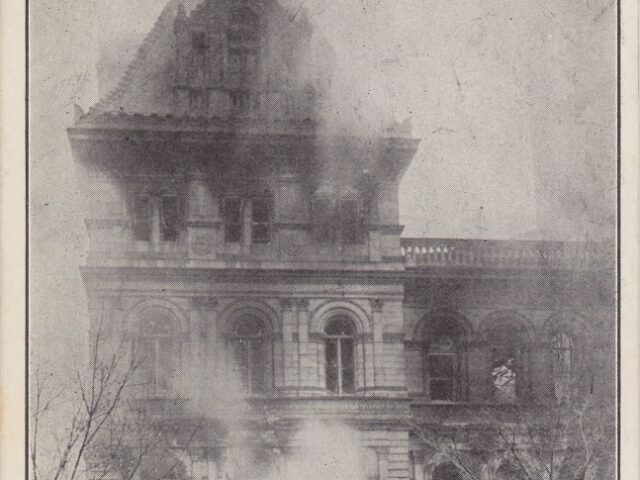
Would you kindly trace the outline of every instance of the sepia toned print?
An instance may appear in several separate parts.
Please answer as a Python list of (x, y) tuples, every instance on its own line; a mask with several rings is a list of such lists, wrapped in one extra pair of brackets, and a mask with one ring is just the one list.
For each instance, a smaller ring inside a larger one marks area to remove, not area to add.
[[(591, 2), (527, 10), (546, 50), (537, 57), (526, 35), (517, 38), (515, 58), (504, 47), (495, 15), (508, 25), (514, 18), (488, 5), (478, 20), (451, 16), (493, 49), (443, 49), (421, 100), (402, 94), (404, 80), (415, 91), (414, 62), (427, 61), (416, 52), (430, 47), (428, 33), (415, 36), (421, 48), (396, 39), (369, 69), (344, 52), (356, 44), (332, 36), (327, 17), (363, 42), (371, 28), (356, 18), (380, 21), (377, 42), (394, 41), (391, 16), (411, 24), (411, 11), (377, 2), (361, 2), (362, 18), (350, 7), (265, 0), (205, 0), (191, 4), (170, 0), (142, 33), (131, 16), (116, 28), (114, 19), (94, 26), (100, 40), (94, 72), (74, 80), (70, 125), (60, 125), (74, 185), (73, 207), (58, 212), (57, 222), (84, 222), (82, 258), (70, 264), (36, 253), (47, 243), (43, 205), (34, 206), (36, 281), (43, 287), (36, 300), (31, 377), (29, 464), (32, 479), (150, 480), (333, 479), (358, 480), (612, 480), (616, 478), (616, 357), (615, 222), (614, 73), (607, 59), (591, 77), (583, 70), (593, 62), (576, 42), (585, 31), (598, 33), (602, 58), (614, 47), (614, 25), (608, 5)], [(57, 306), (50, 280), (58, 274), (47, 264), (79, 272), (81, 280), (60, 287), (64, 300)], [(562, 61), (556, 59), (553, 24), (544, 23), (556, 13), (568, 22)], [(36, 200), (58, 195), (40, 172), (32, 191)], [(478, 86), (492, 81), (504, 103), (492, 105)], [(384, 80), (356, 81), (385, 68)], [(555, 108), (569, 116), (550, 120)], [(491, 70), (476, 72), (484, 62), (493, 62)], [(43, 170), (45, 154), (31, 168)], [(63, 337), (69, 347), (48, 340)]]

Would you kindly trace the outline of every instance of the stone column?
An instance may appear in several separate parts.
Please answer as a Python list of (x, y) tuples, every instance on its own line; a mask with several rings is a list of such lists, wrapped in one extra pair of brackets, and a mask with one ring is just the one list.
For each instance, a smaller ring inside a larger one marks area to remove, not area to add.
[(283, 363), (283, 386), (285, 390), (291, 390), (295, 391), (299, 385), (299, 367), (297, 342), (294, 342), (294, 335), (298, 335), (297, 320), (293, 308), (294, 304), (293, 300), (289, 298), (281, 299), (282, 318)]
[(377, 448), (378, 464), (379, 480), (388, 480), (389, 476), (388, 469), (388, 461), (389, 449), (384, 447)]
[(372, 386), (375, 388), (383, 386), (384, 382), (383, 374), (384, 370), (384, 319), (383, 315), (384, 301), (377, 299), (373, 299), (371, 302), (372, 313), (373, 333), (373, 340), (372, 344), (373, 356), (372, 361), (370, 365), (373, 375), (371, 376), (372, 380)]
[(414, 480), (425, 480), (424, 473), (424, 452), (420, 451), (413, 451), (411, 452), (413, 459)]
[(307, 391), (318, 390), (323, 390), (323, 385), (321, 385), (318, 373), (318, 361), (316, 344), (310, 342), (309, 327), (309, 301), (306, 299), (298, 299), (296, 302), (297, 309), (298, 331), (299, 372), (300, 379), (299, 384), (302, 389)]

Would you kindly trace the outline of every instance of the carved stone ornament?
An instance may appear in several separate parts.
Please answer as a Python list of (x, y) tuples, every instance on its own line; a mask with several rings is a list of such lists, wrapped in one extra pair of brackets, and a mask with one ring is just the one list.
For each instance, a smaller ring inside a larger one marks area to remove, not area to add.
[(381, 299), (371, 299), (370, 301), (372, 308), (375, 312), (381, 312), (384, 306), (384, 301)]
[(195, 253), (199, 255), (206, 255), (210, 254), (213, 250), (213, 241), (207, 236), (203, 235), (199, 235), (195, 237), (192, 243), (192, 248)]

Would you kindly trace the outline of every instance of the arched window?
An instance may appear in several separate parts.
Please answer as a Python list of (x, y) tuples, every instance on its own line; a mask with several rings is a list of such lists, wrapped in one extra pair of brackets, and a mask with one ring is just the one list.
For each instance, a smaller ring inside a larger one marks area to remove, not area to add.
[(524, 328), (505, 319), (489, 329), (488, 336), (491, 352), (491, 374), (490, 378), (494, 400), (501, 403), (514, 403), (519, 399), (528, 395), (527, 375), (528, 363), (528, 350)]
[(266, 343), (266, 332), (264, 322), (252, 316), (245, 316), (238, 319), (234, 324), (231, 339), (231, 351), (233, 358), (233, 373), (247, 393), (260, 393), (265, 391), (267, 366)]
[(174, 347), (173, 343), (174, 335), (173, 326), (171, 320), (161, 314), (156, 315), (152, 315), (143, 323), (140, 340), (140, 347), (143, 383), (148, 386), (155, 393), (163, 393), (169, 391), (171, 386), (171, 378), (173, 374), (174, 366)]
[(448, 316), (435, 319), (427, 324), (423, 332), (424, 355), (425, 365), (425, 380), (426, 392), (430, 399), (436, 401), (459, 401), (465, 398), (466, 356), (464, 350), (464, 332), (458, 321), (454, 318)]
[(452, 463), (448, 462), (436, 466), (433, 471), (433, 480), (464, 480), (460, 470)]
[(572, 337), (565, 332), (555, 332), (551, 338), (552, 360), (553, 384), (553, 392), (555, 397), (558, 402), (562, 402), (568, 400), (570, 393), (574, 357), (574, 353)]
[(328, 391), (338, 394), (355, 394), (355, 330), (352, 322), (347, 318), (343, 316), (339, 316), (330, 320), (325, 329), (326, 339), (325, 353), (326, 357), (326, 386)]

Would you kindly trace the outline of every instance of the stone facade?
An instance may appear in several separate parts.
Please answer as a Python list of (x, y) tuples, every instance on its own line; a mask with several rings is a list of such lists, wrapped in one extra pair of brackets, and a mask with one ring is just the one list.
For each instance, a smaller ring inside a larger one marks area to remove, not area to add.
[[(168, 5), (118, 88), (68, 130), (81, 183), (86, 189), (90, 258), (82, 270), (93, 320), (108, 321), (118, 335), (153, 346), (155, 364), (150, 367), (150, 389), (140, 394), (150, 402), (197, 401), (215, 402), (221, 391), (199, 389), (213, 380), (238, 394), (244, 409), (233, 414), (253, 424), (257, 445), (285, 456), (296, 449), (296, 432), (306, 420), (350, 426), (370, 456), (367, 477), (383, 479), (445, 479), (449, 456), (421, 439), (414, 429), (467, 428), (461, 448), (468, 452), (477, 478), (514, 477), (503, 466), (504, 450), (472, 446), (488, 409), (496, 419), (523, 404), (540, 405), (557, 400), (561, 379), (554, 374), (555, 342), (560, 331), (570, 339), (573, 378), (580, 378), (579, 392), (613, 398), (613, 358), (614, 300), (612, 253), (603, 245), (442, 239), (402, 239), (398, 210), (398, 185), (419, 143), (398, 129), (381, 138), (326, 135), (314, 97), (329, 80), (311, 77), (292, 44), (305, 49), (313, 30), (304, 20), (297, 21), (281, 44), (275, 34), (287, 13), (272, 1), (220, 2), (205, 2), (188, 16), (179, 4)], [(183, 445), (189, 477), (225, 479), (228, 443), (213, 419), (195, 445)], [(492, 374), (505, 357), (515, 357), (517, 378), (513, 402), (498, 401)], [(586, 377), (576, 370), (589, 351), (601, 355), (601, 374)], [(203, 416), (201, 411), (163, 409), (165, 417)], [(242, 68), (230, 65), (230, 55), (241, 55)], [(271, 86), (286, 86), (284, 94)], [(253, 33), (245, 22), (258, 25)]]

